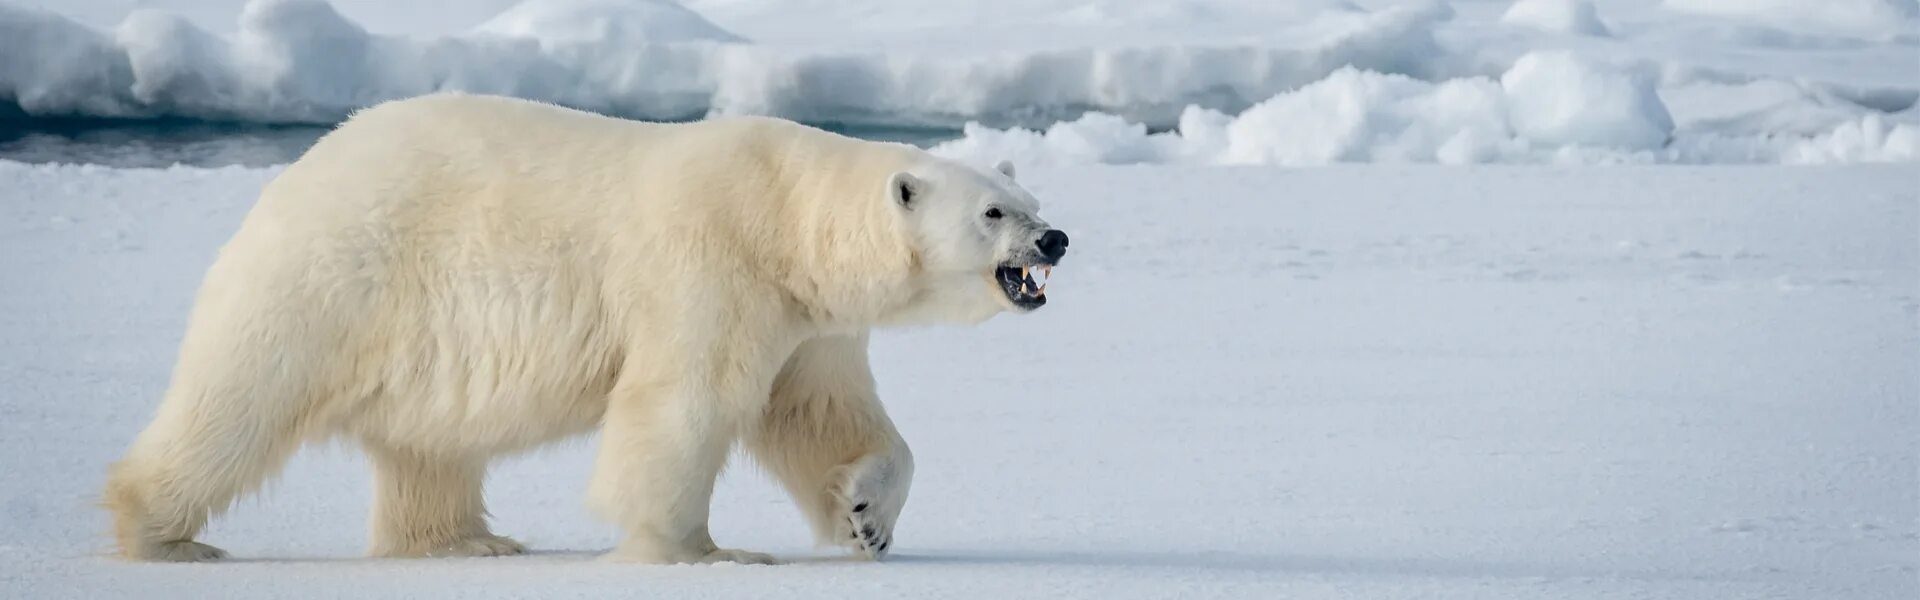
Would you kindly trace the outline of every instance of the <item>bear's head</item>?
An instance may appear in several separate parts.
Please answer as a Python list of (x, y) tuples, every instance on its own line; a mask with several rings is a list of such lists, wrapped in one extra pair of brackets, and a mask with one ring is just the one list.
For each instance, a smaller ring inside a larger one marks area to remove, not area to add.
[(910, 299), (889, 312), (882, 321), (894, 323), (979, 322), (1004, 311), (1029, 312), (1046, 304), (1046, 278), (1067, 252), (1068, 236), (1039, 217), (1039, 202), (1015, 182), (1013, 165), (1003, 162), (991, 173), (941, 159), (929, 159), (893, 174), (886, 183), (887, 200), (898, 211), (917, 260), (910, 282)]

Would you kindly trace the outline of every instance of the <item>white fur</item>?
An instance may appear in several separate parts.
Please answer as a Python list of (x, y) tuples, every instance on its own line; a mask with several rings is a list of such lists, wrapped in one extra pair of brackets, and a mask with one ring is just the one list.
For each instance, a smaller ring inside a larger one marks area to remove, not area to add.
[[(603, 437), (588, 496), (590, 507), (625, 530), (614, 557), (646, 562), (772, 561), (767, 555), (719, 548), (707, 532), (708, 501), (730, 447), (739, 440), (788, 488), (820, 536), (874, 557), (886, 552), (911, 479), (913, 458), (879, 404), (866, 360), (866, 331), (879, 324), (978, 321), (1011, 307), (990, 276), (993, 266), (1029, 249), (1038, 230), (1037, 204), (1003, 172), (978, 172), (901, 145), (864, 142), (773, 119), (739, 118), (675, 125), (638, 123), (501, 97), (434, 95), (382, 105), (359, 113), (275, 179), (205, 277), (167, 394), (154, 420), (111, 471), (103, 503), (111, 510), (122, 555), (137, 560), (208, 560), (225, 554), (193, 540), (207, 521), (272, 474), (305, 442), (343, 436), (363, 443), (377, 472), (370, 553), (381, 556), (492, 555), (525, 551), (487, 528), (480, 487), (491, 459), (599, 429)], [(977, 214), (985, 206), (1004, 206), (1014, 220), (988, 225)]]

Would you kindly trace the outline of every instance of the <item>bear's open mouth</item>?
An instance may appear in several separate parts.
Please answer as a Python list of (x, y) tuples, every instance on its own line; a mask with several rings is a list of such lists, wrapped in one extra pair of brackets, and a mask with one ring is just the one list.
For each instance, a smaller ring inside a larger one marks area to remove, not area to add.
[(1000, 265), (995, 271), (995, 277), (1009, 301), (1017, 307), (1026, 310), (1038, 308), (1046, 303), (1045, 291), (1046, 283), (1053, 265), (1040, 265), (1016, 266)]

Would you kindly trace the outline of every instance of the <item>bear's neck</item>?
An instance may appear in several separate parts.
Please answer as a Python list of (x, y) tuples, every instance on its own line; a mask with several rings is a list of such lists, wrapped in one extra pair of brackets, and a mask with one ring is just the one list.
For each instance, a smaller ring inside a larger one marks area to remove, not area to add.
[(781, 156), (774, 180), (782, 189), (775, 191), (785, 215), (767, 215), (783, 225), (769, 229), (782, 235), (773, 253), (785, 258), (774, 276), (811, 324), (825, 332), (859, 331), (871, 327), (911, 295), (910, 284), (920, 265), (899, 210), (887, 204), (886, 183), (894, 172), (908, 168), (912, 161), (910, 149), (846, 138), (823, 132), (802, 132), (777, 156)]

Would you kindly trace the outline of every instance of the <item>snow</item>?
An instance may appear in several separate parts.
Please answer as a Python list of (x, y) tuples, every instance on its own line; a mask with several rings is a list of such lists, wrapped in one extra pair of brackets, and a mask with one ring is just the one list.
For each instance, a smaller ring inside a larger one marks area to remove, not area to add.
[[(1076, 243), (1042, 312), (972, 327), (895, 331), (878, 335), (873, 359), (889, 409), (917, 453), (917, 479), (891, 561), (867, 565), (813, 547), (790, 501), (745, 462), (726, 476), (713, 512), (719, 540), (793, 560), (785, 567), (621, 565), (595, 560), (618, 536), (581, 506), (595, 440), (563, 444), (500, 464), (488, 490), (499, 528), (538, 551), (507, 560), (361, 560), (370, 477), (351, 444), (308, 449), (264, 496), (244, 502), (207, 534), (241, 560), (203, 566), (115, 562), (95, 496), (104, 474), (158, 401), (200, 275), (276, 168), (121, 169), (0, 161), (0, 581), (7, 597), (386, 598), (457, 597), (1210, 598), (1920, 598), (1920, 86), (1920, 11), (1913, 0), (466, 0), (0, 0), (0, 137), (44, 123), (177, 123), (194, 132), (195, 153), (258, 159), (301, 130), (226, 128), (233, 124), (329, 124), (370, 103), (444, 89), (510, 94), (641, 119), (765, 113), (829, 125), (956, 132), (934, 151), (985, 165), (1008, 158)], [(105, 135), (113, 153), (142, 151), (139, 132)]]
[(1525, 27), (1531, 27), (1550, 32), (1592, 36), (1611, 36), (1610, 31), (1599, 18), (1594, 6), (1589, 0), (1515, 0), (1512, 5), (1501, 17), (1500, 21), (1506, 24)]
[(1636, 80), (1628, 75), (1584, 62), (1570, 53), (1549, 52), (1525, 55), (1501, 77), (1501, 86), (1506, 92), (1511, 108), (1511, 120), (1518, 135), (1526, 139), (1562, 146), (1594, 146), (1638, 150), (1656, 149), (1666, 144), (1674, 123), (1650, 82)]
[(1432, 82), (1347, 68), (1296, 91), (1284, 93), (1234, 116), (1191, 107), (1172, 131), (1156, 132), (1113, 115), (1094, 113), (1038, 131), (968, 126), (963, 138), (937, 145), (934, 152), (982, 165), (1007, 157), (1018, 164), (1152, 163), (1314, 165), (1342, 162), (1530, 163), (1770, 162), (1789, 163), (1910, 162), (1920, 160), (1920, 122), (1868, 112), (1862, 116), (1824, 100), (1811, 100), (1794, 86), (1698, 84), (1685, 89), (1695, 119), (1681, 129), (1647, 77), (1556, 50), (1526, 54), (1497, 79), (1478, 77)]
[[(1342, 65), (1354, 64), (1392, 71), (1424, 72), (1431, 25), (1448, 15), (1444, 5), (1328, 10), (1279, 28), (1272, 43), (1253, 45), (1079, 46), (1031, 49), (1014, 53), (957, 53), (930, 46), (916, 52), (880, 53), (752, 43), (666, 0), (616, 2), (529, 0), (466, 32), (431, 39), (373, 33), (319, 0), (253, 0), (244, 6), (232, 37), (217, 36), (181, 18), (166, 20), (165, 33), (151, 31), (159, 19), (135, 13), (107, 35), (50, 12), (0, 5), (0, 31), (45, 31), (57, 34), (0, 37), (19, 40), (6, 49), (20, 62), (46, 65), (54, 73), (107, 69), (97, 77), (75, 82), (27, 68), (0, 70), (0, 99), (11, 97), (21, 113), (39, 117), (187, 118), (271, 122), (328, 123), (370, 103), (445, 89), (516, 95), (638, 118), (681, 119), (709, 114), (771, 114), (806, 120), (905, 125), (957, 125), (971, 119), (1042, 124), (1085, 107), (1109, 108), (1144, 117), (1167, 117), (1191, 103), (1244, 104), (1321, 77)], [(83, 60), (57, 49), (87, 47)], [(130, 37), (159, 43), (127, 44), (117, 39)], [(163, 67), (122, 69), (127, 64)], [(206, 52), (180, 52), (187, 45)]]
[(881, 390), (920, 464), (893, 561), (849, 564), (811, 546), (797, 514), (773, 484), (744, 464), (727, 475), (714, 510), (716, 538), (798, 561), (786, 567), (648, 567), (595, 561), (617, 538), (581, 505), (594, 445), (587, 439), (506, 462), (489, 481), (498, 526), (540, 552), (512, 559), (389, 561), (361, 560), (370, 480), (359, 454), (346, 444), (304, 451), (270, 491), (219, 520), (207, 537), (241, 560), (201, 566), (126, 564), (109, 559), (104, 517), (92, 504), (105, 468), (144, 423), (163, 389), (198, 278), (274, 170), (0, 165), (0, 340), (0, 577), (12, 598), (218, 597), (253, 598), (579, 597), (1156, 598), (1915, 598), (1920, 582), (1920, 174), (1909, 166), (1520, 168), (1381, 166), (1294, 169), (1163, 166), (1036, 167), (1020, 173), (1075, 240), (1043, 311), (979, 326), (886, 332), (873, 352)]
[[(848, 127), (969, 129), (970, 145), (999, 147), (1047, 137), (1005, 131), (1076, 129), (1074, 142), (1035, 142), (1014, 150), (1046, 161), (1141, 160), (1290, 164), (1375, 160), (1431, 162), (1690, 163), (1917, 161), (1911, 142), (1920, 132), (1920, 19), (1911, 0), (1713, 2), (1708, 0), (1342, 1), (1179, 0), (1168, 2), (1089, 0), (982, 1), (772, 0), (485, 0), (453, 3), (437, 21), (410, 8), (383, 9), (362, 0), (154, 1), (135, 11), (110, 1), (0, 0), (0, 113), (27, 119), (152, 119), (329, 124), (370, 103), (447, 89), (515, 95), (634, 118), (677, 120), (724, 114), (764, 114)], [(1241, 122), (1256, 149), (1219, 154), (1210, 144), (1223, 132), (1185, 128)], [(1334, 147), (1298, 149), (1288, 135), (1303, 130)], [(1350, 120), (1314, 124), (1318, 110), (1336, 111)], [(1768, 104), (1750, 102), (1741, 87), (1767, 90)], [(1099, 136), (1117, 148), (1080, 147)], [(1147, 137), (1178, 128), (1180, 141)]]
[(1749, 21), (1774, 27), (1813, 32), (1840, 32), (1881, 37), (1912, 34), (1916, 22), (1920, 22), (1920, 3), (1915, 0), (1664, 0), (1663, 7), (1676, 11)]
[(514, 6), (476, 27), (475, 31), (511, 38), (537, 39), (546, 47), (607, 41), (617, 45), (635, 45), (695, 41), (741, 42), (745, 40), (724, 30), (678, 4), (662, 0), (531, 0)]

